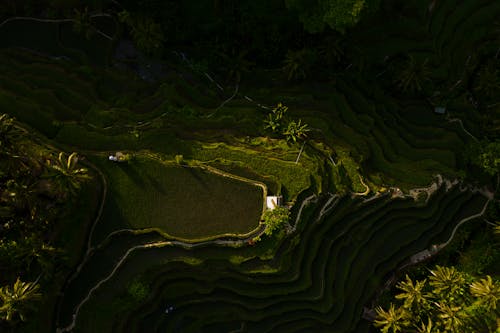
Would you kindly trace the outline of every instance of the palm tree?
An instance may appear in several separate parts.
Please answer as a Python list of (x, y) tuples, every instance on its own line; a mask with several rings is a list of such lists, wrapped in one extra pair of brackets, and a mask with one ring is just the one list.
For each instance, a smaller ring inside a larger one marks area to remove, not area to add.
[(240, 82), (242, 74), (249, 72), (251, 68), (256, 64), (246, 59), (249, 50), (242, 50), (237, 53), (234, 49), (229, 55), (222, 52), (216, 52), (218, 56), (222, 59), (223, 63), (223, 67), (227, 72), (226, 82), (234, 81), (237, 85)]
[(124, 10), (117, 14), (119, 21), (126, 24), (130, 28), (132, 37), (138, 48), (147, 54), (151, 55), (161, 50), (161, 48), (165, 39), (160, 24), (156, 23), (152, 18), (131, 13), (125, 10)]
[(427, 301), (424, 296), (423, 289), (426, 283), (426, 278), (422, 281), (418, 281), (414, 284), (410, 277), (406, 274), (406, 281), (402, 281), (397, 284), (397, 288), (404, 292), (394, 296), (398, 299), (404, 300), (404, 308), (411, 310), (416, 305), (417, 309), (421, 308)]
[(277, 120), (281, 120), (284, 116), (286, 113), (288, 109), (289, 108), (281, 103), (281, 102), (277, 104), (277, 105), (274, 109), (273, 107), (272, 113), (275, 117)]
[(435, 303), (439, 310), (439, 314), (438, 316), (442, 321), (446, 330), (449, 332), (464, 332), (460, 329), (464, 326), (464, 314), (460, 306), (453, 306), (449, 304), (445, 303)]
[(281, 127), (283, 118), (286, 113), (288, 109), (289, 108), (281, 103), (278, 103), (276, 107), (272, 109), (272, 113), (268, 114), (268, 118), (264, 121), (265, 125), (265, 129), (271, 129), (273, 133), (274, 132), (276, 133), (280, 132)]
[(424, 90), (426, 82), (430, 81), (429, 76), (431, 72), (428, 67), (428, 58), (423, 61), (418, 61), (411, 55), (407, 57), (407, 58), (399, 71), (399, 75), (395, 81), (398, 87), (404, 92), (420, 92)]
[(474, 89), (487, 99), (493, 99), (497, 97), (500, 93), (500, 72), (498, 69), (499, 63), (494, 61), (490, 61), (478, 74), (477, 83)]
[(280, 128), (281, 124), (273, 115), (274, 114), (268, 114), (268, 118), (264, 120), (265, 125), (264, 127), (265, 129), (269, 129), (273, 132), (278, 132), (279, 128)]
[(429, 284), (433, 287), (433, 293), (442, 296), (446, 299), (447, 298), (451, 298), (458, 295), (463, 289), (465, 285), (465, 279), (462, 273), (458, 271), (453, 267), (443, 267), (438, 265), (434, 270), (430, 270), (431, 275)]
[(500, 235), (500, 222), (496, 222), (494, 228), (494, 232), (495, 234)]
[(498, 301), (500, 300), (500, 284), (493, 282), (491, 276), (487, 275), (486, 278), (474, 282), (470, 284), (470, 292), (474, 297), (478, 298), (478, 302), (485, 305), (487, 309), (492, 309), (496, 310)]
[(285, 59), (283, 69), (287, 76), (288, 80), (298, 80), (305, 79), (309, 75), (312, 68), (315, 64), (317, 59), (317, 55), (314, 50), (308, 49), (303, 49), (296, 51), (288, 51)]
[(17, 315), (22, 321), (26, 321), (26, 315), (34, 306), (34, 301), (40, 299), (42, 295), (38, 292), (39, 288), (39, 284), (32, 282), (22, 282), (18, 277), (13, 286), (5, 286), (0, 288), (0, 298), (1, 302), (0, 311), (0, 318), (5, 320), (8, 322), (13, 322)]
[(420, 322), (421, 325), (419, 326), (415, 326), (416, 333), (432, 333), (436, 332), (434, 329), (433, 323), (430, 317), (427, 318), (428, 320), (426, 325), (424, 322)]
[(344, 49), (345, 39), (343, 35), (337, 34), (337, 35), (326, 38), (323, 45), (320, 48), (320, 54), (326, 63), (331, 67), (335, 66), (341, 61), (344, 56)]
[(497, 327), (497, 319), (499, 318), (495, 311), (488, 311), (485, 307), (481, 306), (477, 306), (474, 304), (466, 309), (467, 313), (465, 317), (466, 326), (469, 332), (482, 333), (499, 332), (496, 331)]
[(307, 132), (311, 131), (310, 130), (307, 124), (302, 124), (300, 118), (298, 122), (293, 121), (293, 120), (289, 122), (286, 129), (283, 133), (286, 137), (287, 141), (293, 141), (293, 143), (296, 143), (298, 139), (305, 139), (307, 136)]
[(9, 179), (6, 183), (3, 200), (9, 203), (13, 207), (18, 210), (24, 212), (29, 212), (30, 219), (33, 219), (36, 212), (36, 207), (38, 203), (37, 196), (38, 191), (37, 184), (34, 180), (27, 177), (20, 177), (17, 179)]
[(84, 35), (86, 39), (90, 39), (91, 36), (94, 31), (94, 29), (92, 25), (91, 18), (87, 7), (82, 11), (77, 10), (79, 9), (74, 9), (75, 16), (74, 17), (73, 29), (76, 33)]
[(390, 332), (394, 333), (398, 332), (402, 332), (404, 328), (409, 326), (408, 314), (405, 309), (401, 308), (396, 308), (392, 302), (388, 311), (386, 311), (382, 308), (380, 306), (375, 309), (377, 314), (377, 318), (374, 322), (374, 325), (381, 328), (382, 333), (386, 333)]
[(48, 160), (47, 164), (52, 171), (52, 176), (57, 180), (59, 185), (63, 193), (68, 191), (73, 195), (80, 187), (82, 182), (91, 178), (88, 174), (88, 170), (85, 168), (80, 168), (77, 166), (78, 160), (78, 155), (74, 151), (66, 160), (63, 152), (60, 152), (57, 160), (54, 161)]
[(10, 116), (6, 114), (2, 114), (0, 117), (0, 151), (5, 153), (11, 150), (13, 146), (13, 139), (16, 133), (14, 126), (14, 119), (10, 117)]

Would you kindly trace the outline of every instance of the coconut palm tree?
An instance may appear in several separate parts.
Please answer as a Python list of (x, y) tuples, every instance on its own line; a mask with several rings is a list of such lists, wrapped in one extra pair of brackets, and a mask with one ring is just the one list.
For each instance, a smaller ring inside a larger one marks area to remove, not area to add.
[(28, 212), (31, 219), (33, 219), (36, 212), (36, 207), (38, 203), (37, 196), (38, 191), (37, 184), (34, 180), (27, 177), (22, 177), (24, 178), (11, 179), (6, 182), (4, 191), (2, 196), (0, 199), (1, 200), (9, 203), (9, 205), (19, 211)]
[(495, 234), (500, 235), (500, 222), (496, 222), (494, 228), (494, 232)]
[(404, 62), (401, 69), (399, 71), (398, 76), (395, 81), (398, 87), (404, 92), (411, 92), (409, 93), (419, 92), (423, 91), (426, 83), (430, 81), (429, 77), (431, 73), (430, 69), (428, 67), (428, 58), (423, 61), (419, 61), (410, 55)]
[(299, 119), (298, 123), (293, 120), (288, 123), (287, 128), (283, 131), (283, 135), (285, 135), (288, 142), (289, 141), (293, 141), (293, 143), (295, 143), (300, 139), (305, 139), (307, 136), (307, 134), (310, 130), (307, 124), (302, 124), (301, 119)]
[(415, 327), (416, 333), (435, 333), (436, 331), (434, 328), (432, 320), (428, 316), (427, 324), (423, 323), (425, 322), (420, 322), (420, 326), (417, 326)]
[(139, 49), (150, 55), (159, 52), (162, 48), (164, 40), (165, 40), (162, 29), (160, 24), (156, 23), (152, 18), (140, 15), (124, 10), (117, 14), (119, 21), (127, 25), (130, 29), (133, 40)]
[(16, 133), (14, 125), (14, 119), (10, 117), (10, 116), (6, 114), (2, 114), (0, 117), (0, 152), (7, 153), (12, 150), (14, 142), (14, 137)]
[(284, 63), (283, 70), (287, 75), (288, 80), (301, 80), (306, 78), (310, 73), (312, 68), (315, 64), (317, 59), (317, 55), (315, 51), (311, 49), (301, 49), (303, 50), (292, 51), (288, 51)]
[(90, 178), (87, 169), (78, 167), (78, 155), (74, 152), (66, 159), (63, 152), (59, 152), (58, 159), (54, 161), (48, 160), (47, 164), (49, 168), (52, 172), (51, 175), (57, 180), (59, 185), (63, 193), (67, 191), (73, 194), (80, 188), (82, 182)]
[(403, 305), (406, 309), (411, 310), (415, 306), (417, 309), (422, 307), (427, 301), (423, 292), (423, 288), (425, 287), (426, 283), (426, 279), (422, 281), (418, 281), (414, 284), (410, 277), (406, 274), (406, 281), (402, 281), (397, 284), (397, 288), (404, 292), (394, 296), (398, 299), (404, 300), (404, 305)]
[(32, 282), (23, 282), (18, 277), (13, 286), (5, 286), (0, 288), (0, 298), (1, 302), (0, 309), (0, 318), (6, 320), (7, 322), (11, 322), (15, 321), (17, 315), (23, 321), (25, 321), (27, 313), (33, 309), (34, 305), (34, 301), (40, 299), (42, 295), (38, 292), (39, 288), (39, 284)]
[(443, 267), (438, 265), (434, 270), (430, 270), (431, 275), (429, 284), (433, 287), (433, 293), (442, 296), (446, 299), (447, 298), (451, 298), (458, 295), (462, 291), (465, 286), (465, 279), (462, 273), (458, 271), (453, 267)]
[(478, 302), (486, 306), (487, 309), (497, 310), (497, 304), (500, 299), (500, 284), (496, 283), (492, 280), (491, 276), (487, 275), (486, 278), (481, 279), (470, 284), (470, 292), (474, 297), (478, 298)]
[(482, 333), (499, 332), (496, 331), (497, 327), (497, 322), (498, 316), (494, 311), (489, 311), (482, 305), (478, 306), (474, 304), (468, 308), (467, 315), (465, 319), (466, 324), (467, 332)]
[(329, 66), (333, 67), (339, 63), (340, 63), (344, 56), (345, 41), (345, 37), (339, 34), (328, 37), (325, 39), (323, 44), (320, 48), (320, 55)]
[(277, 104), (277, 105), (274, 109), (273, 107), (272, 113), (275, 117), (277, 120), (281, 120), (284, 116), (288, 110), (288, 107), (284, 105), (281, 102)]
[(79, 9), (74, 9), (75, 17), (74, 15), (73, 29), (76, 33), (84, 35), (86, 39), (90, 39), (90, 38), (95, 31), (95, 29), (92, 25), (91, 19), (87, 6), (83, 11), (77, 10)]
[(279, 128), (280, 128), (281, 124), (273, 115), (274, 114), (268, 114), (268, 118), (264, 120), (264, 124), (265, 124), (264, 128), (266, 129), (270, 129), (273, 132), (278, 132)]
[(222, 62), (222, 67), (227, 71), (226, 82), (234, 82), (237, 84), (239, 83), (243, 74), (249, 72), (255, 63), (247, 60), (248, 50), (241, 50), (238, 52), (234, 50), (229, 54), (221, 52), (215, 52), (221, 58)]
[(268, 114), (268, 118), (264, 121), (265, 123), (265, 129), (270, 129), (274, 132), (280, 132), (280, 130), (282, 126), (282, 121), (288, 109), (289, 108), (281, 103), (279, 103), (276, 107), (272, 109), (272, 113)]
[(408, 314), (405, 309), (401, 308), (395, 308), (394, 304), (391, 303), (388, 312), (379, 306), (375, 310), (377, 314), (377, 318), (374, 322), (375, 326), (380, 328), (382, 333), (386, 333), (393, 332), (391, 333), (403, 332), (403, 329), (409, 326)]
[(459, 333), (463, 332), (461, 329), (464, 324), (465, 315), (460, 306), (454, 306), (444, 302), (440, 302), (435, 304), (439, 310), (438, 316), (441, 320), (447, 332), (455, 332)]
[(500, 70), (498, 69), (499, 63), (498, 61), (490, 61), (479, 71), (476, 84), (474, 89), (480, 94), (482, 98), (489, 100), (496, 98), (500, 95)]

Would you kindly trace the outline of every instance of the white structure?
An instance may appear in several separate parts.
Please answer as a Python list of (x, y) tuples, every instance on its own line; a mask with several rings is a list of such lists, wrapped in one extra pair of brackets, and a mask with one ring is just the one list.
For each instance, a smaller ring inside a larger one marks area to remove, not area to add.
[(435, 106), (434, 112), (437, 114), (445, 114), (446, 112), (446, 108), (442, 106), (437, 106), (436, 108)]
[(266, 205), (267, 209), (272, 210), (282, 205), (282, 196), (267, 196), (266, 199)]
[(111, 155), (107, 158), (111, 161), (120, 162), (124, 162), (125, 160), (125, 155), (123, 153), (119, 152), (118, 151), (115, 155)]

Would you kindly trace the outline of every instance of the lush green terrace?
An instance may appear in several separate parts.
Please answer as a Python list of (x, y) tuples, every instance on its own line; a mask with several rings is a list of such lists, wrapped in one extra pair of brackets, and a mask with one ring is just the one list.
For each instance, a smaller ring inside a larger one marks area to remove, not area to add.
[[(53, 236), (69, 258), (61, 267), (56, 286), (43, 279), (40, 283), (49, 291), (46, 307), (18, 331), (43, 333), (65, 328), (75, 332), (369, 332), (371, 324), (360, 317), (392, 272), (416, 252), (447, 241), (459, 222), (481, 212), (490, 198), (465, 181), (465, 148), (481, 136), (480, 113), (471, 101), (477, 97), (476, 81), (493, 51), (494, 35), (489, 29), (500, 14), (500, 2), (484, 0), (435, 1), (432, 9), (420, 2), (386, 3), (381, 7), (396, 16), (369, 15), (345, 35), (333, 34), (342, 51), (332, 68), (318, 61), (307, 80), (289, 81), (282, 68), (257, 67), (237, 73), (237, 82), (222, 78), (237, 72), (228, 56), (224, 64), (209, 61), (210, 52), (199, 45), (186, 45), (187, 55), (174, 48), (163, 54), (160, 60), (142, 55), (137, 60), (119, 61), (113, 54), (124, 34), (114, 15), (91, 16), (91, 24), (101, 29), (87, 38), (73, 29), (73, 21), (13, 19), (0, 26), (0, 110), (17, 119), (17, 125), (31, 133), (29, 138), (66, 152), (75, 151), (93, 178), (70, 205)], [(265, 120), (279, 102), (289, 107), (285, 121), (302, 120), (310, 130), (296, 142), (285, 135), (265, 129)], [(284, 229), (270, 236), (265, 235), (262, 217), (266, 195), (282, 195), (291, 215)], [(421, 90), (409, 91), (403, 88), (409, 66), (422, 65)], [(125, 162), (110, 162), (107, 157), (119, 151), (128, 154)], [(143, 68), (161, 66), (155, 75), (144, 74)], [(435, 114), (434, 106), (447, 106), (447, 115)], [(409, 195), (414, 188), (423, 188), (423, 195)]]

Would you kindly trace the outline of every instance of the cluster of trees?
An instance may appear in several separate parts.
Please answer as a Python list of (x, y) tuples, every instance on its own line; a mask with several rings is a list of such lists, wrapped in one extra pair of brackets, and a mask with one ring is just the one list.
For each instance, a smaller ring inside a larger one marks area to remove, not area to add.
[(271, 210), (266, 210), (263, 215), (263, 222), (266, 226), (265, 233), (266, 235), (270, 236), (277, 232), (281, 232), (285, 230), (285, 226), (288, 224), (290, 216), (290, 211), (285, 207), (277, 207)]
[(486, 173), (492, 176), (500, 174), (500, 140), (490, 141), (487, 139), (482, 140), (484, 141), (479, 142), (475, 142), (471, 144), (468, 148), (466, 152), (466, 157), (470, 163), (482, 169)]
[(404, 280), (398, 282), (396, 286), (397, 291), (391, 295), (391, 301), (384, 308), (380, 306), (376, 308), (377, 318), (374, 325), (385, 333), (394, 332), (411, 332), (422, 333), (455, 332), (459, 333), (466, 332), (485, 333), (500, 332), (500, 281), (498, 277), (498, 265), (500, 258), (499, 244), (496, 236), (500, 236), (500, 224), (498, 220), (498, 205), (490, 204), (490, 208), (496, 212), (489, 214), (495, 222), (489, 222), (473, 232), (466, 232), (456, 240), (449, 255), (444, 254), (442, 259), (436, 258), (445, 263), (443, 266), (437, 265), (431, 270), (417, 268), (410, 273), (419, 277), (414, 279), (407, 275)]
[(384, 333), (409, 332), (425, 333), (440, 332), (466, 332), (487, 333), (500, 331), (500, 282), (487, 275), (482, 278), (475, 277), (451, 267), (436, 266), (430, 273), (429, 279), (413, 281), (407, 274), (405, 280), (398, 283), (397, 287), (400, 292), (395, 296), (397, 303), (391, 303), (388, 309), (377, 307), (376, 311), (378, 317), (374, 324)]
[[(105, 12), (122, 24), (122, 32), (131, 37), (139, 48), (146, 53), (157, 55), (161, 54), (163, 48), (187, 50), (198, 50), (199, 56), (209, 60), (212, 68), (217, 66), (226, 67), (227, 59), (244, 55), (245, 59), (262, 66), (281, 66), (286, 56), (308, 68), (318, 59), (314, 57), (314, 50), (326, 45), (330, 48), (332, 38), (340, 40), (342, 34), (355, 25), (365, 16), (379, 7), (379, 0), (317, 0), (312, 2), (303, 0), (201, 0), (195, 1), (155, 0), (7, 0), (0, 8), (0, 19), (16, 16), (25, 16), (59, 18), (72, 18), (76, 19), (75, 29), (85, 34), (91, 33), (93, 29), (90, 17), (94, 14)], [(336, 63), (331, 59), (323, 59), (325, 64)], [(324, 57), (330, 55), (326, 53), (319, 56)], [(303, 75), (300, 69), (297, 75)]]
[(285, 0), (287, 7), (293, 10), (295, 10), (300, 20), (303, 24), (305, 29), (312, 33), (323, 32), (327, 26), (342, 33), (357, 24), (362, 17), (368, 13), (377, 10), (381, 0), (318, 0), (314, 1), (306, 0)]
[(63, 258), (61, 250), (55, 247), (53, 238), (58, 219), (78, 192), (83, 182), (90, 178), (86, 169), (78, 166), (78, 156), (74, 153), (68, 156), (63, 153), (56, 155), (49, 149), (34, 142), (24, 130), (16, 125), (13, 118), (3, 113), (0, 117), (0, 317), (0, 329), (5, 323), (16, 324), (19, 320), (24, 321), (34, 299), (39, 299), (43, 291), (39, 284), (50, 281), (55, 272), (56, 266)]
[(287, 141), (290, 142), (297, 143), (298, 140), (304, 140), (307, 136), (307, 134), (310, 130), (305, 122), (303, 124), (301, 118), (297, 121), (289, 119), (285, 117), (288, 107), (279, 102), (276, 107), (272, 109), (268, 116), (265, 120), (265, 129), (269, 129), (274, 133), (279, 134), (285, 136)]

